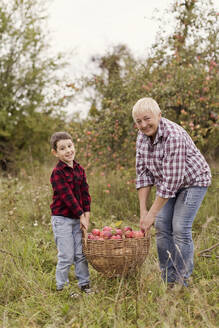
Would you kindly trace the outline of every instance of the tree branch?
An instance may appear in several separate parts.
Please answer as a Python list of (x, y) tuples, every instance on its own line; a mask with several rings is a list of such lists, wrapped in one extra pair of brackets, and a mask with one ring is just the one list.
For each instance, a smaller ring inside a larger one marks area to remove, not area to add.
[(219, 246), (219, 242), (215, 244), (209, 248), (203, 250), (198, 253), (198, 257), (199, 256), (204, 253), (210, 251), (218, 246)]

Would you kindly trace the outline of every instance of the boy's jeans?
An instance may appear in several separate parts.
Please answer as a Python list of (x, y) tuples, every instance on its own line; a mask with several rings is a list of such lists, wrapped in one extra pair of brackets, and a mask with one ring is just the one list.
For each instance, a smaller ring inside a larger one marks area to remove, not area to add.
[(76, 219), (68, 218), (60, 216), (52, 216), (52, 226), (55, 240), (58, 252), (58, 260), (56, 268), (56, 280), (57, 288), (61, 289), (64, 285), (69, 283), (68, 275), (71, 266), (74, 262), (75, 270), (75, 275), (78, 280), (78, 284), (80, 287), (89, 284), (89, 277), (88, 264), (86, 259), (82, 251), (82, 233), (80, 229), (80, 220)]
[(207, 190), (207, 187), (190, 187), (179, 190), (175, 197), (168, 200), (168, 201), (160, 211), (156, 217), (155, 226), (157, 233), (157, 245), (159, 261), (163, 280), (167, 282), (174, 282), (176, 281), (186, 285), (186, 281), (191, 274), (193, 269), (193, 252), (194, 254), (192, 235), (192, 225), (195, 217)]

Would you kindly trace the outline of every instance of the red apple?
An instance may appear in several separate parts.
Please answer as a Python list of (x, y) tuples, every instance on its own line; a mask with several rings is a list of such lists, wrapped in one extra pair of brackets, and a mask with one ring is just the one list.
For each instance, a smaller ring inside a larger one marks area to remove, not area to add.
[(110, 239), (115, 239), (113, 240), (118, 239), (116, 235), (112, 235)]
[(123, 233), (122, 229), (118, 229), (118, 227), (115, 232), (115, 235), (119, 235), (122, 236)]
[(104, 226), (102, 230), (105, 231), (111, 231), (112, 229), (112, 228), (108, 226)]
[(132, 231), (132, 228), (128, 226), (124, 227), (124, 229), (125, 233), (127, 231)]
[(114, 236), (118, 238), (116, 239), (122, 239), (122, 237), (123, 236), (119, 235)]
[(98, 229), (94, 229), (91, 231), (93, 235), (98, 236), (100, 236), (100, 230)]
[(88, 234), (88, 239), (93, 240), (95, 236), (91, 234)]
[(125, 237), (128, 238), (133, 238), (134, 236), (134, 232), (130, 230), (127, 230), (125, 233)]
[(103, 232), (103, 237), (104, 239), (108, 239), (112, 237), (112, 235), (111, 231), (107, 231), (107, 230)]
[(134, 237), (137, 238), (143, 238), (144, 237), (144, 233), (141, 231), (134, 231)]

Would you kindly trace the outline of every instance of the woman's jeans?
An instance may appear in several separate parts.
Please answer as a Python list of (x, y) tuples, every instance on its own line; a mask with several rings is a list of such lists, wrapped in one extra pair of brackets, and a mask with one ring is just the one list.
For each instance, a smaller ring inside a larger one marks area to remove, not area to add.
[(168, 201), (160, 211), (156, 217), (155, 226), (157, 234), (157, 245), (159, 261), (163, 280), (166, 282), (178, 282), (186, 286), (186, 281), (191, 274), (193, 269), (193, 260), (194, 250), (192, 236), (192, 225), (195, 217), (207, 190), (207, 187), (190, 187), (179, 190), (174, 198), (170, 198)]
[(80, 229), (80, 220), (59, 216), (52, 216), (52, 225), (55, 241), (57, 247), (58, 253), (58, 260), (56, 268), (56, 279), (57, 289), (62, 289), (64, 285), (69, 283), (69, 279), (68, 277), (70, 268), (73, 263), (75, 267), (75, 274), (78, 281), (78, 286), (83, 286), (89, 284), (89, 277), (88, 264), (86, 259), (82, 251), (82, 233)]

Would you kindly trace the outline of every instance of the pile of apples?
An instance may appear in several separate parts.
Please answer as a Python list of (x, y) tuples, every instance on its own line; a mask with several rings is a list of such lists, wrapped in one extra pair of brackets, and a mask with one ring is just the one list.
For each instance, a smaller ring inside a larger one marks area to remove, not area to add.
[(145, 235), (144, 231), (140, 230), (141, 231), (136, 231), (132, 230), (132, 228), (127, 226), (122, 229), (116, 228), (115, 229), (109, 226), (105, 226), (102, 230), (98, 229), (93, 229), (88, 235), (88, 239), (95, 240), (102, 240), (109, 239), (113, 240), (113, 239), (117, 240), (127, 238), (143, 238)]

